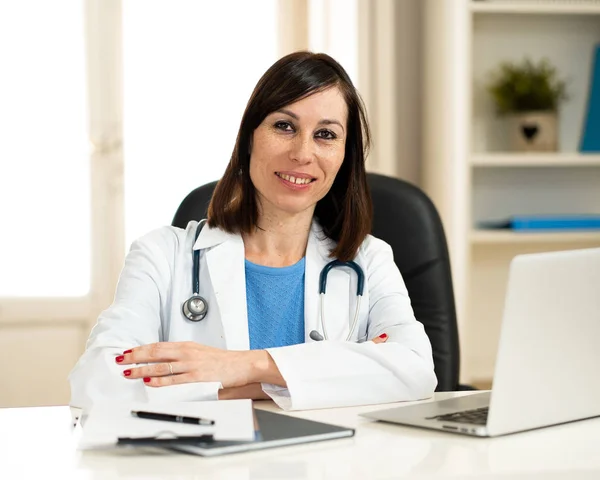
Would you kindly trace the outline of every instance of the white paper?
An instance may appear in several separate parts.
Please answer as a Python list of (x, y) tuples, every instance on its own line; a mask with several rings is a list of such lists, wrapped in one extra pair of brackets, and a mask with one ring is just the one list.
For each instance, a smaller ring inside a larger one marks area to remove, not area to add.
[[(216, 440), (253, 440), (255, 436), (252, 403), (248, 398), (238, 400), (230, 400), (170, 403), (138, 402), (122, 403), (100, 403), (94, 405), (82, 423), (82, 434), (78, 448), (83, 449), (110, 447), (115, 445), (119, 437), (153, 437), (168, 438), (167, 432), (171, 435), (199, 436), (205, 434), (213, 434)], [(215, 420), (215, 426), (204, 426), (138, 418), (131, 415), (131, 410), (139, 410), (176, 415), (192, 416)]]

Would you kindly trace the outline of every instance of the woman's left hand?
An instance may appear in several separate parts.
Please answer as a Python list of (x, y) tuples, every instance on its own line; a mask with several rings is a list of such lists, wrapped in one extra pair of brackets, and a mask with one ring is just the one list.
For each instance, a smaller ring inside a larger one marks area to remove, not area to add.
[(268, 352), (259, 350), (249, 351), (231, 351), (207, 346), (192, 342), (160, 342), (133, 348), (116, 357), (116, 361), (119, 365), (150, 364), (124, 370), (123, 375), (129, 379), (142, 379), (147, 386), (157, 387), (194, 382), (221, 382), (224, 388), (243, 386), (257, 381), (255, 372), (260, 371), (260, 362), (268, 361), (264, 356), (270, 357)]

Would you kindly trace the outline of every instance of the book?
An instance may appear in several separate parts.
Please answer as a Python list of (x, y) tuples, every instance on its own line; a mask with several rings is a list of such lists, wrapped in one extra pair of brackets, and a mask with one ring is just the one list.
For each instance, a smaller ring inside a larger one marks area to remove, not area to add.
[(587, 104), (587, 109), (579, 148), (581, 152), (600, 152), (600, 45), (597, 45), (594, 52), (590, 78), (589, 89)]
[(573, 214), (571, 215), (514, 215), (507, 219), (498, 221), (486, 221), (478, 223), (479, 228), (490, 229), (509, 229), (522, 231), (533, 230), (600, 230), (600, 214)]

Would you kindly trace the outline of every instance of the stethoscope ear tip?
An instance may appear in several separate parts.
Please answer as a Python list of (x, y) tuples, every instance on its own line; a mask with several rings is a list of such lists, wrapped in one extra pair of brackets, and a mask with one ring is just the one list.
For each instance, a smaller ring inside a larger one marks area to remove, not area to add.
[(323, 341), (324, 339), (324, 338), (320, 333), (315, 330), (312, 330), (309, 334), (309, 336), (312, 340), (317, 341)]

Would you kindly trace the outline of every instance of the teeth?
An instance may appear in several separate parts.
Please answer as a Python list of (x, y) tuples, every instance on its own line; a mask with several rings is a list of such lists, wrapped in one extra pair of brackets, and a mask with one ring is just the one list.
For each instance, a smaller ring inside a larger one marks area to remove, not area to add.
[(296, 177), (285, 174), (276, 173), (281, 178), (285, 179), (285, 180), (298, 185), (309, 184), (312, 180), (308, 178), (296, 178)]

